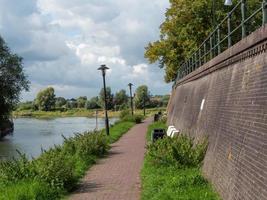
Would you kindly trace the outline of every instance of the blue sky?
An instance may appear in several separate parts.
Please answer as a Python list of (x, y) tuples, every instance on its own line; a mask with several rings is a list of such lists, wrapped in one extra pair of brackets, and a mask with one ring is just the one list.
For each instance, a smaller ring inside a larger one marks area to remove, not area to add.
[(102, 78), (100, 74), (97, 70), (100, 64), (105, 64), (112, 69), (108, 70), (107, 78), (107, 85), (111, 87), (113, 92), (122, 89), (127, 89), (127, 85), (130, 81), (136, 86), (143, 84), (147, 84), (152, 94), (166, 94), (170, 93), (171, 86), (163, 82), (164, 71), (155, 65), (149, 65), (144, 58), (144, 48), (149, 41), (156, 40), (159, 36), (159, 27), (163, 20), (165, 11), (169, 4), (167, 0), (0, 0), (0, 34), (5, 40), (12, 51), (18, 54), (24, 58), (24, 63), (25, 71), (31, 83), (31, 87), (30, 92), (22, 92), (22, 100), (32, 100), (40, 89), (50, 86), (55, 88), (57, 96), (63, 96), (67, 98), (82, 96), (86, 96), (90, 97), (98, 95), (99, 91), (102, 86)]

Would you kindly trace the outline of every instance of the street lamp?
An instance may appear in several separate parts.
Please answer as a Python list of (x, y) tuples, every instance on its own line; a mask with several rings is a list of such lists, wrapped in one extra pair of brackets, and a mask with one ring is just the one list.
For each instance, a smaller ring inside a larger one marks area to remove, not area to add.
[(105, 116), (105, 120), (106, 134), (109, 135), (109, 122), (107, 110), (107, 106), (106, 91), (106, 85), (105, 80), (106, 70), (110, 69), (105, 65), (103, 64), (104, 65), (100, 65), (102, 66), (97, 69), (102, 71), (103, 82), (104, 88), (104, 100)]
[(134, 115), (133, 106), (133, 101), (132, 92), (132, 88), (133, 84), (131, 83), (128, 84), (130, 91), (130, 97), (131, 111), (132, 115)]

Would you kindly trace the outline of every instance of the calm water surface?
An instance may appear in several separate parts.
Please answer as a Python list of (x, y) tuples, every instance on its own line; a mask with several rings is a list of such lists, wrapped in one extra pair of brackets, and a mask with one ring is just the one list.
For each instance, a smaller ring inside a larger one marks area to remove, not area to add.
[[(7, 136), (0, 141), (0, 159), (7, 159), (18, 156), (16, 149), (30, 157), (37, 157), (41, 152), (41, 148), (48, 149), (56, 144), (62, 144), (63, 141), (62, 134), (66, 137), (70, 137), (74, 135), (74, 133), (87, 131), (90, 130), (94, 130), (96, 126), (95, 118), (77, 117), (73, 117), (71, 118), (61, 118), (45, 120), (46, 119), (19, 118), (14, 120), (15, 128), (13, 135)], [(104, 128), (104, 119), (98, 119), (98, 128)], [(110, 123), (113, 123), (118, 119), (114, 118), (110, 119)]]

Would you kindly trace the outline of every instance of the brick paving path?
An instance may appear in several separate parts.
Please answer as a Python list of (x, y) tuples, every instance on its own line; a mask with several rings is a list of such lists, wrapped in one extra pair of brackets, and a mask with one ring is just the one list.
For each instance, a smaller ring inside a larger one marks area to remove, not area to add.
[(99, 160), (99, 162), (91, 168), (89, 170), (83, 180), (79, 188), (70, 198), (74, 200), (135, 200), (140, 199), (140, 191), (141, 187), (140, 182), (140, 171), (142, 167), (144, 157), (145, 149), (145, 137), (148, 126), (152, 119), (148, 119), (143, 123), (136, 125), (125, 134), (120, 140), (113, 144), (109, 154), (106, 158)]

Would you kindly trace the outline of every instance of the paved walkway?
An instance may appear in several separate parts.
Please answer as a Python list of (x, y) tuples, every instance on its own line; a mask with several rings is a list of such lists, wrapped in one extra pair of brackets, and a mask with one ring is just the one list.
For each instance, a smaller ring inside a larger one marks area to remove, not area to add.
[(145, 137), (148, 125), (152, 120), (147, 120), (143, 123), (139, 124), (135, 126), (126, 133), (120, 140), (113, 144), (109, 154), (106, 158), (102, 159), (88, 171), (85, 177), (82, 181), (80, 188), (72, 195), (70, 199), (77, 200), (136, 200), (140, 199), (140, 191), (141, 187), (140, 182), (140, 172), (141, 168), (142, 168), (145, 150)]

